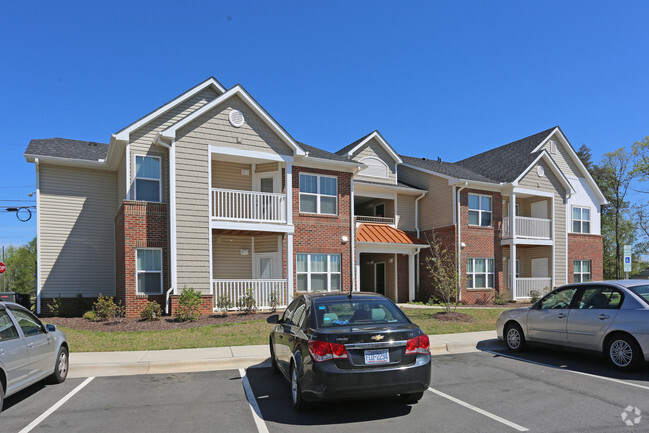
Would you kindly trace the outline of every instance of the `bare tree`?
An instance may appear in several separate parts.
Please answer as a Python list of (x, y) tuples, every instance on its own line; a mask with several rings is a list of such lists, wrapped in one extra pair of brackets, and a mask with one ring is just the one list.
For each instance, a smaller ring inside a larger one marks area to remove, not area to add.
[(457, 303), (459, 291), (458, 282), (459, 284), (455, 250), (452, 245), (444, 241), (443, 237), (434, 232), (432, 239), (428, 239), (430, 256), (426, 257), (425, 261), (432, 280), (432, 289), (433, 295), (440, 299), (444, 305), (447, 313), (449, 313), (457, 307)]

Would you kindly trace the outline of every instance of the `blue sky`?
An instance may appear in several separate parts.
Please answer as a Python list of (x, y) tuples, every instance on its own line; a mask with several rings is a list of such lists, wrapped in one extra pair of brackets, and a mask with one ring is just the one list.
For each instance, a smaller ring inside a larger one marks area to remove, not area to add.
[[(68, 2), (35, 1), (4, 4), (0, 29), (0, 115), (3, 133), (0, 140), (0, 209), (30, 203), (27, 194), (35, 190), (35, 169), (22, 155), (30, 139), (56, 137), (107, 142), (111, 134), (212, 75), (228, 88), (240, 82), (296, 139), (333, 152), (377, 128), (399, 153), (455, 161), (559, 124), (575, 148), (584, 143), (591, 147), (596, 163), (603, 154), (649, 136), (648, 69), (649, 34), (646, 30), (649, 3), (581, 1), (371, 2), (202, 2), (154, 1)], [(0, 212), (0, 245), (25, 243), (35, 235), (35, 218), (21, 224), (12, 213)]]

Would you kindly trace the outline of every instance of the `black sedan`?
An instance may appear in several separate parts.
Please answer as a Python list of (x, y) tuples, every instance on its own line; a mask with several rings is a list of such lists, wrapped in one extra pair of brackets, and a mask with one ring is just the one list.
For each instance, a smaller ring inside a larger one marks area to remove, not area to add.
[(406, 403), (416, 403), (429, 386), (431, 377), (431, 358), (428, 336), (416, 325), (390, 300), (378, 294), (354, 292), (351, 296), (345, 293), (304, 294), (296, 298), (288, 307), (280, 319), (278, 315), (270, 316), (266, 321), (275, 324), (270, 336), (270, 351), (273, 370), (281, 373), (290, 381), (293, 406), (298, 410), (304, 408), (308, 401), (379, 397), (398, 394)]

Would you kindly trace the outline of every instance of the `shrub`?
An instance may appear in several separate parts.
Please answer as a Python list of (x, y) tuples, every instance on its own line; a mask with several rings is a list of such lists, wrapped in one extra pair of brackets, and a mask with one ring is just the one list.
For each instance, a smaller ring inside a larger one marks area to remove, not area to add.
[(233, 304), (230, 298), (227, 294), (223, 295), (218, 296), (216, 303), (217, 308), (223, 312), (224, 313), (229, 309), (233, 307)]
[(93, 306), (93, 302), (91, 298), (85, 298), (82, 293), (78, 293), (76, 296), (75, 301), (75, 314), (78, 314), (78, 312), (84, 312), (90, 310)]
[(239, 308), (247, 314), (251, 313), (256, 310), (256, 301), (254, 297), (254, 290), (251, 288), (247, 288), (245, 295), (239, 298), (237, 305)]
[(96, 319), (96, 315), (94, 311), (93, 310), (89, 310), (84, 313), (82, 317), (85, 319), (93, 321), (97, 320)]
[(149, 301), (146, 305), (140, 312), (140, 317), (142, 320), (149, 321), (159, 320), (162, 315), (162, 310), (160, 304), (154, 301)]
[(279, 293), (277, 290), (273, 290), (270, 295), (269, 297), (269, 301), (272, 313), (273, 311), (274, 313), (277, 309), (278, 304), (279, 306), (280, 297)]
[(496, 305), (506, 305), (507, 301), (499, 292), (495, 292), (495, 295), (493, 303)]
[(533, 303), (537, 302), (540, 298), (540, 291), (535, 289), (531, 289), (533, 290), (530, 290), (530, 294), (531, 302)]
[(125, 307), (121, 306), (121, 301), (116, 304), (113, 297), (105, 297), (100, 293), (96, 301), (93, 305), (93, 311), (95, 315), (95, 320), (104, 320), (122, 317), (125, 315)]
[(178, 298), (178, 307), (174, 313), (175, 319), (179, 321), (196, 321), (200, 316), (200, 308), (202, 301), (202, 293), (192, 288), (185, 288)]
[(60, 316), (63, 310), (63, 302), (61, 297), (59, 293), (59, 295), (57, 298), (52, 299), (52, 302), (47, 304), (48, 311), (54, 316)]

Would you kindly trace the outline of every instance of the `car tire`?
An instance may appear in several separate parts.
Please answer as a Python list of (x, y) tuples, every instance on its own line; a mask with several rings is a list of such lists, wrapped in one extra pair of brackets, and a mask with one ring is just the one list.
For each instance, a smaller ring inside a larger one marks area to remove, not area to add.
[(422, 392), (417, 392), (415, 393), (404, 393), (400, 394), (400, 399), (407, 404), (415, 404), (422, 398), (424, 393)]
[(520, 352), (524, 351), (526, 347), (526, 343), (524, 335), (521, 327), (516, 323), (509, 323), (505, 326), (504, 335), (504, 339), (508, 349), (515, 352)]
[(305, 410), (307, 406), (307, 402), (302, 398), (302, 391), (297, 371), (295, 364), (291, 364), (290, 375), (291, 396), (291, 400), (293, 407), (296, 411), (301, 411)]
[(273, 346), (272, 337), (269, 342), (270, 350), (271, 366), (274, 373), (278, 373), (280, 372), (275, 355)]
[(609, 338), (605, 349), (607, 358), (614, 368), (624, 371), (631, 371), (636, 370), (643, 364), (644, 360), (642, 352), (637, 342), (631, 336), (623, 334), (617, 334)]
[(4, 388), (2, 383), (0, 380), (0, 413), (2, 412), (4, 399)]
[(65, 346), (61, 346), (57, 354), (55, 362), (54, 371), (50, 378), (50, 382), (56, 384), (61, 383), (65, 381), (67, 377), (69, 366), (69, 354), (68, 350)]

